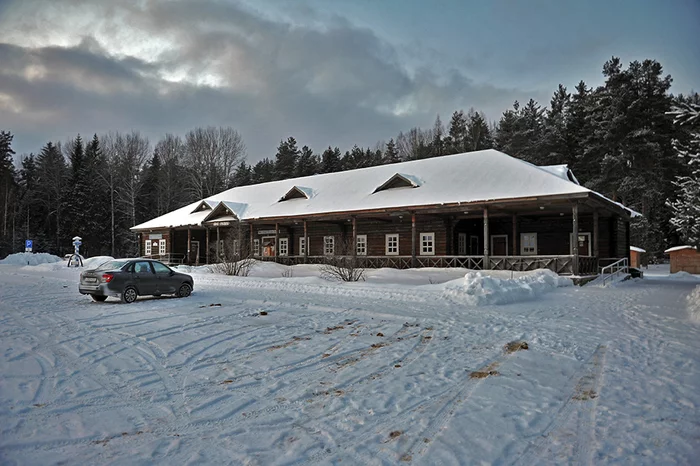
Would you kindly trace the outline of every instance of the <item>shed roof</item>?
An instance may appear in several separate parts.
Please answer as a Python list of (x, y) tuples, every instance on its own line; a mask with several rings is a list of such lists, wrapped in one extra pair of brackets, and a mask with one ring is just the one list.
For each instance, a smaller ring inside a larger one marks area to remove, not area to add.
[(696, 250), (697, 248), (693, 246), (685, 245), (681, 245), (683, 246), (678, 246), (670, 248), (664, 251), (664, 253), (669, 253), (673, 252), (687, 249), (691, 249)]
[[(208, 203), (225, 202), (241, 220), (310, 215), (459, 203), (464, 203), (535, 197), (594, 193), (589, 189), (571, 181), (562, 166), (539, 167), (495, 150), (479, 151), (304, 177), (233, 188), (205, 199)], [(136, 230), (165, 228), (198, 224), (203, 218), (192, 218), (201, 212), (191, 212), (202, 201), (199, 201), (133, 227)], [(377, 188), (398, 174), (417, 186), (412, 189), (387, 189), (375, 192)], [(299, 198), (289, 202), (277, 202), (290, 190), (290, 186), (304, 187), (305, 192), (314, 193), (309, 199)], [(637, 214), (633, 210), (625, 208), (632, 215)]]
[(646, 251), (646, 250), (634, 246), (630, 246), (630, 250), (633, 251), (641, 253), (645, 253)]

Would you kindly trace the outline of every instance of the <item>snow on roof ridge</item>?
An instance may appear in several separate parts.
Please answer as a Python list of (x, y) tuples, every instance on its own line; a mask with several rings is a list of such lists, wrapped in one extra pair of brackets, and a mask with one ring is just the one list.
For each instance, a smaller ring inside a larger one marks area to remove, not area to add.
[(664, 251), (664, 253), (668, 253), (680, 250), (688, 249), (692, 249), (696, 250), (698, 249), (694, 246), (687, 245), (683, 245), (681, 246), (676, 246), (668, 249)]
[(632, 246), (630, 246), (630, 250), (633, 251), (643, 253), (647, 251), (643, 249), (638, 247)]

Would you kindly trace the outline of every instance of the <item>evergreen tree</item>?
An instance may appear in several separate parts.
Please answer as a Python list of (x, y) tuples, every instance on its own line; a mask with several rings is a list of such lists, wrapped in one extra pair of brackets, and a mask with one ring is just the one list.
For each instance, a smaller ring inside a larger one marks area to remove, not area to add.
[(441, 120), (439, 114), (438, 114), (434, 123), (433, 128), (432, 134), (433, 138), (431, 144), (431, 152), (433, 157), (445, 155), (445, 151), (443, 143), (444, 133), (444, 128)]
[(676, 201), (668, 202), (672, 212), (671, 224), (679, 232), (684, 243), (700, 248), (700, 104), (694, 103), (679, 103), (671, 113), (675, 116), (675, 123), (686, 127), (690, 131), (685, 141), (676, 140), (674, 146), (679, 157), (686, 162), (692, 172), (687, 176), (678, 176), (674, 184), (677, 188), (678, 193)]
[(277, 151), (274, 169), (274, 180), (281, 180), (291, 178), (295, 176), (297, 162), (300, 152), (297, 146), (296, 140), (292, 137), (290, 137), (285, 141), (280, 141)]
[(520, 149), (516, 137), (520, 130), (520, 113), (519, 102), (515, 101), (513, 105), (513, 109), (506, 110), (502, 115), (498, 125), (495, 141), (495, 147), (499, 150), (507, 154), (515, 157), (519, 157)]
[(334, 150), (329, 146), (322, 154), (321, 158), (320, 169), (320, 173), (330, 173), (339, 171), (342, 169), (341, 160), (341, 153), (339, 148), (337, 146)]
[(544, 121), (545, 123), (540, 161), (544, 164), (548, 165), (561, 164), (568, 164), (571, 160), (568, 150), (566, 122), (570, 99), (570, 95), (564, 86), (560, 84), (557, 90), (554, 94), (550, 102), (550, 106), (546, 113)]
[(318, 173), (319, 167), (319, 162), (317, 157), (309, 147), (305, 145), (301, 148), (301, 153), (297, 162), (296, 171), (295, 175), (298, 177), (314, 175), (314, 174)]
[(70, 242), (70, 238), (64, 238), (66, 226), (65, 211), (66, 197), (69, 192), (69, 172), (60, 145), (48, 142), (42, 149), (36, 160), (37, 167), (39, 191), (38, 199), (44, 221), (42, 227), (48, 244), (38, 246), (60, 256)]
[(254, 184), (265, 183), (265, 182), (274, 181), (275, 172), (274, 174), (275, 163), (268, 158), (264, 158), (255, 165), (252, 170), (252, 180)]
[(493, 148), (493, 139), (488, 124), (484, 115), (477, 112), (473, 108), (468, 111), (466, 122), (466, 142), (468, 145), (466, 149), (469, 151), (475, 151)]
[(0, 257), (12, 251), (14, 246), (14, 229), (12, 228), (16, 206), (16, 192), (17, 188), (16, 177), (13, 160), (14, 151), (11, 147), (13, 136), (10, 132), (4, 131), (0, 131), (0, 207), (2, 210), (2, 222), (0, 225)]
[(366, 153), (360, 148), (356, 145), (354, 145), (350, 152), (348, 150), (342, 160), (342, 170), (350, 170), (369, 166), (369, 160), (367, 160)]
[(401, 161), (393, 139), (392, 137), (386, 145), (385, 151), (384, 151), (382, 163), (385, 164), (397, 163)]
[(449, 146), (446, 145), (444, 149), (446, 154), (455, 154), (469, 151), (468, 150), (467, 131), (467, 124), (466, 119), (462, 110), (454, 112), (451, 118), (449, 130)]
[(591, 105), (590, 102), (590, 92), (584, 81), (580, 81), (575, 88), (576, 93), (572, 95), (567, 106), (565, 126), (566, 140), (566, 150), (568, 154), (568, 158), (567, 163), (572, 170), (584, 179), (589, 179), (593, 176), (589, 173), (592, 167), (588, 167), (585, 163), (584, 148), (585, 140), (590, 132), (589, 115)]
[(233, 182), (231, 187), (244, 186), (248, 185), (253, 184), (253, 178), (252, 167), (246, 164), (245, 161), (242, 161), (234, 173)]

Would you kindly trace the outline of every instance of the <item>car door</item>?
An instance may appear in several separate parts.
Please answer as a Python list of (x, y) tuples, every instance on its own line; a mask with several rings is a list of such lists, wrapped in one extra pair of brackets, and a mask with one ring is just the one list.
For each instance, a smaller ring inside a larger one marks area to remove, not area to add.
[(156, 293), (157, 283), (157, 278), (149, 261), (136, 261), (133, 266), (133, 272), (132, 274), (133, 280), (138, 290), (139, 295), (152, 295)]
[(159, 262), (152, 262), (155, 272), (157, 280), (156, 291), (159, 294), (168, 294), (175, 293), (179, 284), (174, 276), (171, 269), (165, 265)]

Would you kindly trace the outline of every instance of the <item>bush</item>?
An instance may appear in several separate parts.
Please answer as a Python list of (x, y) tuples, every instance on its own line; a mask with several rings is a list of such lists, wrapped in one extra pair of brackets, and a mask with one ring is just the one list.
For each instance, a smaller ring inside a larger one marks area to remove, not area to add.
[(341, 246), (340, 251), (340, 255), (327, 256), (324, 263), (320, 268), (322, 278), (329, 280), (337, 280), (349, 282), (353, 282), (365, 280), (365, 269), (360, 266), (360, 259), (356, 256), (352, 255), (352, 243), (346, 241)]

